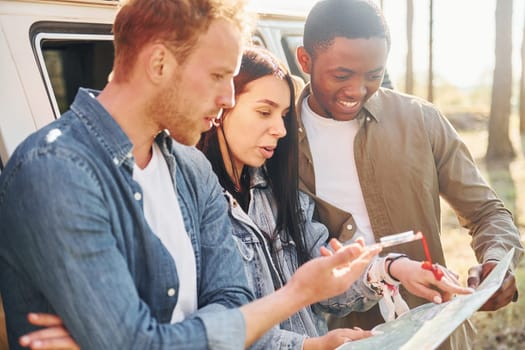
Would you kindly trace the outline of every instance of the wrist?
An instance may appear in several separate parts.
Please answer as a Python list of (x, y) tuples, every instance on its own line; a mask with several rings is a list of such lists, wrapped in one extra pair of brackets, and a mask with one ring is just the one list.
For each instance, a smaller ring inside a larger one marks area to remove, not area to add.
[(405, 254), (401, 254), (391, 253), (385, 259), (385, 265), (386, 275), (391, 279), (398, 284), (400, 283), (400, 279), (398, 275), (393, 272), (393, 270), (395, 271), (392, 267), (395, 262), (405, 258), (408, 259), (410, 258)]
[(319, 344), (318, 343), (317, 338), (312, 338), (306, 337), (304, 340), (302, 349), (305, 350), (314, 350), (319, 348)]

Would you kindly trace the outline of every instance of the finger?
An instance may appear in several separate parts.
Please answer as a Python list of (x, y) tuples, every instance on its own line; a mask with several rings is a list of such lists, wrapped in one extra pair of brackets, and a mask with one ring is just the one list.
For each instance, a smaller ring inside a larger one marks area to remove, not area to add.
[(460, 285), (461, 284), (459, 280), (459, 275), (453, 271), (443, 266), (439, 265), (438, 265), (441, 270), (444, 274), (445, 277), (447, 277), (453, 282), (458, 285)]
[(355, 240), (355, 244), (356, 243), (362, 246), (363, 247), (365, 246), (365, 242), (364, 238), (360, 236), (361, 237), (359, 237)]
[(36, 349), (41, 350), (76, 350), (80, 349), (76, 343), (71, 339), (73, 338), (66, 337), (62, 338), (55, 338), (42, 340), (38, 340), (31, 343), (31, 348), (32, 350)]
[(438, 304), (442, 303), (443, 299), (440, 293), (433, 289), (429, 288), (422, 284), (417, 283), (413, 286), (414, 290), (410, 292), (420, 297), (435, 303)]
[(455, 294), (459, 294), (463, 295), (470, 294), (474, 291), (472, 288), (468, 287), (463, 287), (457, 283), (448, 279), (448, 277), (447, 277), (436, 283), (435, 282), (435, 286), (439, 288), (439, 289), (442, 293), (446, 293), (451, 295)]
[(23, 346), (28, 346), (34, 342), (34, 341), (41, 340), (49, 339), (53, 338), (68, 337), (69, 335), (66, 330), (62, 327), (51, 327), (32, 332), (27, 334), (23, 336), (19, 339), (19, 343)]
[(43, 326), (47, 327), (52, 326), (59, 326), (63, 324), (61, 319), (57, 316), (52, 314), (42, 313), (29, 313), (28, 316), (28, 320), (31, 324), (39, 326)]
[(343, 244), (341, 242), (334, 238), (332, 238), (329, 243), (334, 252), (336, 252), (343, 247)]
[(481, 281), (483, 281), (497, 265), (497, 263), (492, 261), (490, 261), (483, 263), (481, 266)]
[(469, 268), (468, 273), (467, 283), (468, 287), (472, 288), (476, 288), (478, 287), (481, 280), (481, 265), (479, 265)]
[(325, 257), (333, 255), (333, 254), (330, 250), (323, 246), (320, 248), (320, 252), (321, 256), (325, 256)]
[(378, 254), (382, 250), (382, 246), (378, 245), (373, 245), (375, 246), (370, 246), (361, 250), (359, 253), (355, 254), (356, 258), (352, 261), (352, 265), (357, 264), (355, 265), (359, 265), (363, 264), (368, 265), (372, 258)]
[(361, 252), (357, 245), (353, 244), (338, 248), (333, 248), (333, 245), (337, 245), (341, 243), (333, 240), (330, 243), (333, 249), (334, 249), (334, 253), (330, 257), (330, 262), (333, 267), (340, 267), (344, 265), (347, 265), (358, 257)]
[(381, 247), (379, 245), (378, 247), (371, 249), (367, 249), (362, 252), (359, 256), (349, 263), (350, 264), (350, 268), (355, 271), (359, 271), (362, 273), (366, 267), (370, 264), (370, 262), (373, 258), (375, 256), (381, 251)]
[(352, 340), (358, 340), (370, 337), (373, 335), (371, 331), (357, 330), (352, 329), (350, 330), (349, 331), (349, 335)]

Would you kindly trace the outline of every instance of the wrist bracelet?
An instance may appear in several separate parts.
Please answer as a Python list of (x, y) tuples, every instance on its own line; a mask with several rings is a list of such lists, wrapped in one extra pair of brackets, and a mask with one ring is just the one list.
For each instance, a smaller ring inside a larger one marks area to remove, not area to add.
[(390, 269), (391, 269), (391, 265), (394, 261), (399, 259), (402, 258), (409, 258), (408, 255), (404, 254), (400, 254), (398, 255), (393, 257), (389, 256), (386, 258), (386, 262), (387, 268), (386, 270), (389, 277), (393, 280), (397, 282), (401, 282), (399, 280), (392, 276)]

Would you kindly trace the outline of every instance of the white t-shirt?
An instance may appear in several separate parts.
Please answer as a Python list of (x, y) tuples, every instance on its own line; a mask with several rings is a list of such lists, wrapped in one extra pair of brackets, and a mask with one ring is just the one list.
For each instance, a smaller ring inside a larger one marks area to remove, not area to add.
[(316, 195), (327, 202), (347, 212), (351, 213), (357, 226), (355, 238), (362, 235), (368, 245), (375, 242), (367, 210), (365, 204), (357, 172), (354, 155), (354, 139), (359, 127), (358, 120), (340, 121), (322, 117), (314, 112), (309, 106), (306, 97), (302, 104), (302, 121), (305, 128), (313, 160), (315, 180)]
[(141, 170), (135, 163), (133, 173), (133, 179), (142, 187), (145, 218), (152, 230), (167, 249), (175, 262), (179, 281), (179, 294), (177, 303), (172, 314), (171, 323), (179, 322), (183, 320), (190, 314), (197, 310), (196, 268), (194, 251), (185, 227), (177, 197), (167, 164), (158, 146), (154, 142), (153, 147), (152, 158), (145, 168)]

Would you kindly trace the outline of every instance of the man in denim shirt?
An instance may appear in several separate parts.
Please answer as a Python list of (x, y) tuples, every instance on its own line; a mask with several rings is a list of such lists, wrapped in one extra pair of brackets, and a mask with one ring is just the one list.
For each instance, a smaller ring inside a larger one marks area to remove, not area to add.
[[(220, 110), (233, 106), (232, 78), (238, 69), (245, 26), (242, 3), (201, 0), (134, 0), (122, 7), (115, 20), (115, 59), (113, 79), (102, 92), (81, 89), (70, 109), (58, 120), (32, 135), (15, 151), (0, 178), (0, 288), (3, 298), (11, 347), (18, 348), (17, 338), (36, 329), (25, 320), (29, 312), (56, 313), (82, 349), (238, 349), (249, 345), (271, 327), (306, 305), (342, 292), (359, 276), (377, 249), (366, 252), (357, 244), (343, 249), (334, 244), (335, 255), (324, 250), (325, 257), (305, 265), (286, 286), (266, 298), (247, 304), (254, 297), (247, 286), (242, 264), (231, 235), (231, 226), (221, 188), (205, 157), (192, 146)], [(20, 345), (31, 346), (25, 338)]]

